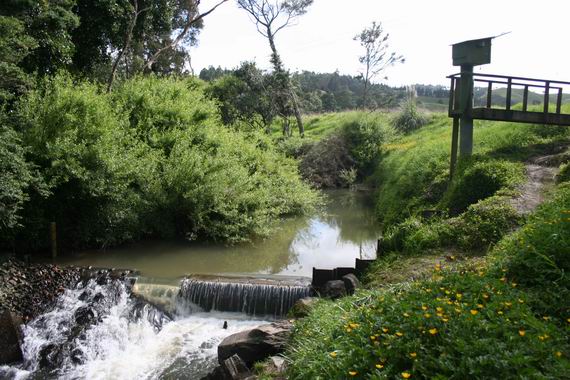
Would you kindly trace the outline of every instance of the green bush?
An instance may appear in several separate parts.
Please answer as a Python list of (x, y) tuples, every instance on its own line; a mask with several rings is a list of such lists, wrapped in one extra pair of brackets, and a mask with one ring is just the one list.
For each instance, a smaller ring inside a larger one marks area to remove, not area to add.
[(462, 163), (461, 167), (444, 198), (443, 202), (452, 212), (457, 213), (464, 211), (468, 206), (476, 203), (480, 200), (487, 198), (502, 190), (514, 189), (514, 187), (524, 181), (524, 165), (520, 163), (511, 162), (503, 160), (485, 160), (481, 161), (474, 159)]
[(414, 99), (407, 99), (404, 103), (399, 111), (392, 120), (392, 124), (394, 128), (398, 131), (406, 134), (414, 131), (419, 129), (429, 123), (429, 118), (418, 110)]
[(274, 221), (283, 215), (303, 213), (312, 208), (318, 197), (300, 180), (295, 162), (276, 152), (270, 140), (261, 134), (236, 132), (222, 126), (216, 105), (205, 98), (200, 82), (193, 80), (164, 79), (155, 77), (135, 78), (117, 86), (112, 94), (104, 94), (97, 85), (81, 81), (77, 82), (66, 76), (56, 76), (22, 100), (17, 112), (17, 118), (23, 131), (24, 142), (30, 149), (32, 161), (38, 165), (52, 193), (47, 200), (37, 200), (27, 208), (28, 222), (25, 235), (20, 235), (20, 240), (28, 240), (32, 234), (42, 235), (49, 221), (57, 221), (62, 242), (72, 242), (74, 247), (112, 245), (146, 236), (169, 237), (174, 235), (234, 243), (269, 233)]
[(468, 207), (466, 211), (459, 216), (447, 219), (442, 217), (426, 220), (416, 217), (410, 217), (388, 229), (382, 241), (383, 249), (390, 251), (396, 251), (411, 254), (423, 254), (425, 250), (439, 248), (456, 248), (467, 251), (476, 250), (485, 250), (493, 245), (519, 225), (521, 218), (508, 202), (508, 198), (502, 197), (491, 197)]
[(431, 280), (416, 283), (410, 286), (381, 291), (363, 291), (335, 302), (319, 302), (308, 317), (296, 323), (291, 346), (286, 354), (290, 362), (288, 375), (290, 379), (393, 379), (397, 378), (470, 379), (562, 378), (570, 371), (569, 348), (565, 329), (535, 316), (527, 304), (527, 297), (510, 283), (489, 277), (478, 269), (436, 273)]

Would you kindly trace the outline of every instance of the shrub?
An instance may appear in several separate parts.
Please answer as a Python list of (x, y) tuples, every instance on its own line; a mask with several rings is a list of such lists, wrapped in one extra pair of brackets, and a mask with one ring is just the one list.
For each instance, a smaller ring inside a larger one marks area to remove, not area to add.
[(524, 167), (522, 163), (516, 163), (503, 160), (474, 160), (464, 161), (442, 203), (448, 207), (452, 212), (457, 213), (464, 211), (468, 206), (493, 195), (502, 190), (513, 189), (518, 184), (524, 182)]
[(421, 113), (417, 108), (414, 99), (407, 99), (404, 103), (400, 110), (392, 120), (392, 124), (394, 128), (398, 131), (406, 134), (414, 131), (419, 129), (429, 123), (429, 118)]
[(486, 249), (493, 245), (519, 225), (520, 217), (505, 197), (491, 197), (468, 207), (467, 211), (456, 217), (447, 219), (443, 218), (437, 218), (425, 221), (417, 217), (409, 217), (402, 222), (388, 229), (382, 241), (383, 249), (390, 251), (397, 251), (409, 254), (422, 254), (425, 250), (437, 248), (457, 248), (468, 251)]
[(533, 306), (540, 315), (553, 315), (559, 318), (564, 324), (570, 313), (570, 187), (567, 183), (556, 189), (554, 198), (541, 206), (535, 214), (531, 216), (527, 224), (514, 234), (500, 243), (494, 251), (492, 257), (495, 270), (536, 295)]
[(27, 236), (21, 235), (19, 240), (30, 240), (31, 234), (47, 236), (43, 231), (51, 219), (57, 221), (62, 242), (72, 242), (75, 247), (111, 245), (145, 236), (168, 237), (175, 235), (233, 243), (269, 233), (274, 222), (279, 216), (306, 212), (313, 206), (317, 197), (299, 178), (295, 162), (276, 152), (268, 138), (259, 134), (232, 131), (222, 126), (215, 103), (205, 98), (200, 83), (193, 80), (166, 79), (153, 77), (135, 78), (125, 82), (109, 95), (101, 92), (98, 86), (85, 82), (75, 82), (67, 76), (56, 76), (21, 101), (17, 116), (23, 130), (24, 142), (29, 146), (33, 161), (38, 165), (51, 190), (51, 196), (44, 201), (38, 200), (28, 207)]

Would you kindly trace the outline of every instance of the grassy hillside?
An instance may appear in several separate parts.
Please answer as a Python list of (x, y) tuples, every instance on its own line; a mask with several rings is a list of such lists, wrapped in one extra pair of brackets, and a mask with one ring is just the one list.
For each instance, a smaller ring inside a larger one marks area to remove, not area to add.
[[(568, 129), (504, 123), (477, 123), (475, 157), (461, 166), (454, 182), (448, 183), (450, 124), (445, 115), (434, 117), (431, 125), (383, 145), (384, 155), (377, 166), (376, 178), (379, 188), (377, 212), (390, 230), (388, 238), (393, 252), (380, 258), (368, 275), (367, 289), (337, 301), (320, 300), (307, 318), (297, 321), (292, 343), (286, 355), (290, 362), (288, 376), (292, 379), (316, 379), (473, 378), (477, 379), (564, 378), (570, 371), (570, 260), (570, 185), (566, 171), (559, 178), (560, 184), (551, 190), (551, 199), (528, 218), (520, 218), (506, 200), (516, 192), (516, 185), (524, 181), (523, 161), (536, 154), (549, 152), (554, 146), (570, 143)], [(442, 213), (431, 219), (423, 219), (418, 212), (426, 208), (438, 208)], [(472, 260), (473, 251), (490, 254)], [(408, 282), (379, 281), (388, 277)], [(450, 245), (460, 250), (448, 251)]]

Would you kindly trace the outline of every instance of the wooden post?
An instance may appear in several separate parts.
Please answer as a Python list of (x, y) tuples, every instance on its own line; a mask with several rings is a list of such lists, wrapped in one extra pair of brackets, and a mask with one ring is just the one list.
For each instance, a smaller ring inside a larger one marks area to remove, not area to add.
[(463, 157), (472, 155), (473, 147), (473, 118), (472, 114), (473, 106), (473, 65), (461, 65), (460, 93), (461, 105), (460, 131), (459, 152)]
[(50, 225), (50, 235), (51, 249), (52, 259), (55, 259), (57, 256), (57, 235), (56, 222), (51, 222)]
[(457, 159), (458, 148), (459, 126), (459, 117), (455, 116), (453, 119), (452, 140), (451, 149), (450, 174), (450, 179), (453, 179), (456, 167)]
[(508, 78), (507, 92), (506, 99), (506, 109), (507, 111), (511, 110), (512, 94), (512, 78)]

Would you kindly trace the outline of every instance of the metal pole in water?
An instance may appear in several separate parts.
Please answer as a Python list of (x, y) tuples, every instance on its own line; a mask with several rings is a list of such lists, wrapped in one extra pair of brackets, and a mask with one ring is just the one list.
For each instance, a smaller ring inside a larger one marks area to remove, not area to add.
[(50, 225), (50, 233), (51, 251), (52, 259), (55, 259), (57, 256), (57, 231), (56, 222), (51, 222)]

